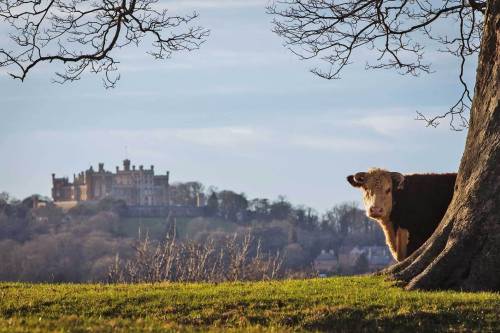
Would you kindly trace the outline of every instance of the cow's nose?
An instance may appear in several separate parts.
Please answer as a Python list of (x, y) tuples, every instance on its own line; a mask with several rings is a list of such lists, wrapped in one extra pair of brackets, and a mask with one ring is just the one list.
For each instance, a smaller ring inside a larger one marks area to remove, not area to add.
[(371, 207), (370, 208), (370, 215), (374, 215), (378, 216), (382, 215), (383, 211), (383, 208), (374, 206), (373, 206)]

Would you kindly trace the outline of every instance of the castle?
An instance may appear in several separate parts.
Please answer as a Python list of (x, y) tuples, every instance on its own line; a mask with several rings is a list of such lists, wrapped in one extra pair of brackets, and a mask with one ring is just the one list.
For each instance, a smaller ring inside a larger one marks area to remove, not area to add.
[(125, 201), (128, 206), (168, 206), (170, 202), (169, 197), (169, 171), (164, 175), (155, 175), (153, 164), (150, 169), (146, 169), (141, 165), (137, 170), (134, 164), (131, 169), (131, 161), (127, 159), (123, 161), (123, 171), (117, 165), (115, 173), (104, 170), (104, 163), (99, 163), (98, 170), (94, 170), (92, 166), (87, 170), (76, 175), (73, 175), (73, 182), (70, 182), (68, 178), (56, 178), (56, 174), (52, 174), (52, 195), (54, 202), (67, 202), (98, 201), (108, 197)]

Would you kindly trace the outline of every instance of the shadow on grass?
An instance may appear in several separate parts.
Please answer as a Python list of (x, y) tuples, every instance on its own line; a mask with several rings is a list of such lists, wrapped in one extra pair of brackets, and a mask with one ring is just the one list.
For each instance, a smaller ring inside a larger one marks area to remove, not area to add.
[(416, 311), (416, 312), (404, 314), (395, 314), (389, 317), (381, 317), (376, 307), (361, 310), (353, 308), (343, 307), (332, 307), (332, 308), (320, 310), (316, 315), (308, 316), (299, 325), (306, 330), (332, 332), (406, 332), (415, 332), (468, 331), (485, 332), (498, 331), (500, 327), (496, 327), (486, 326), (483, 319), (478, 317), (476, 312), (465, 312), (461, 311), (453, 312), (448, 311), (436, 313)]

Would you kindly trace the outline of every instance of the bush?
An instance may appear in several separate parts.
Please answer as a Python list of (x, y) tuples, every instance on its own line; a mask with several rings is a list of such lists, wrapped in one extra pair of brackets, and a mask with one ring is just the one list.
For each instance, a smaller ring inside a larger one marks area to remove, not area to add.
[[(120, 260), (118, 256), (110, 269), (108, 282), (119, 283), (149, 283), (166, 281), (187, 282), (214, 282), (275, 279), (285, 277), (283, 267), (283, 258), (278, 254), (273, 256), (269, 255), (263, 255), (260, 248), (260, 242), (255, 242), (254, 238), (249, 234), (240, 239), (236, 233), (231, 237), (226, 237), (223, 242), (216, 243), (213, 238), (201, 243), (190, 241), (179, 242), (173, 237), (167, 237), (164, 242), (158, 243), (150, 241), (148, 237), (140, 241), (134, 246), (135, 254), (131, 260)], [(255, 251), (252, 251), (252, 246), (255, 246)]]

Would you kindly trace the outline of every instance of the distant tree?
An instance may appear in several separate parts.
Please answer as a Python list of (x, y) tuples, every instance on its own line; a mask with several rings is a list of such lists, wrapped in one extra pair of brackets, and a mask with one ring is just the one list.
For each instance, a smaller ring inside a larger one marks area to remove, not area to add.
[(292, 208), (293, 208), (290, 202), (288, 202), (284, 196), (279, 196), (277, 200), (272, 203), (270, 209), (270, 214), (272, 219), (280, 220), (284, 220), (289, 218), (291, 216), (292, 212)]
[(299, 227), (306, 229), (313, 229), (319, 225), (319, 218), (316, 212), (312, 208), (303, 206), (298, 206), (292, 210), (293, 219), (295, 224)]
[(319, 217), (317, 211), (310, 207), (309, 207), (305, 210), (307, 211), (306, 218), (306, 224), (308, 228), (312, 229), (317, 227), (318, 225), (319, 227)]
[(0, 204), (4, 204), (8, 203), (10, 197), (9, 193), (5, 192), (0, 192)]
[(271, 224), (267, 223), (263, 225), (256, 226), (252, 228), (252, 235), (257, 239), (261, 241), (262, 249), (263, 253), (276, 253), (277, 251), (281, 251), (288, 245), (289, 235), (288, 233), (289, 223), (284, 221), (276, 221)]
[(178, 183), (174, 184), (170, 186), (170, 199), (172, 203), (178, 205), (197, 206), (200, 199), (203, 195), (204, 187), (200, 182), (194, 181), (190, 181), (192, 182)]
[(271, 207), (271, 205), (268, 199), (265, 199), (258, 198), (251, 200), (249, 203), (249, 209), (253, 214), (255, 219), (269, 219), (270, 215)]
[[(22, 259), (19, 249), (20, 249), (21, 245), (20, 243), (13, 240), (9, 239), (2, 240), (0, 235), (0, 261), (2, 264), (0, 266), (0, 281), (14, 281), (18, 280), (19, 268), (19, 264)], [(0, 224), (0, 234), (2, 233), (1, 223)]]
[(288, 243), (290, 244), (297, 243), (298, 241), (297, 231), (295, 227), (291, 226), (290, 227), (288, 233)]
[(117, 214), (110, 211), (102, 211), (91, 217), (86, 221), (85, 225), (88, 229), (88, 232), (95, 231), (104, 231), (110, 234), (114, 234), (114, 235), (118, 234), (119, 226), (120, 222), (119, 217)]
[(328, 225), (333, 229), (340, 233), (341, 235), (346, 236), (355, 225), (356, 221), (356, 217), (357, 203), (353, 202), (343, 203), (335, 206), (327, 211), (323, 216), (323, 224)]
[(206, 215), (212, 217), (217, 215), (219, 210), (219, 205), (218, 198), (216, 192), (211, 192), (207, 201), (206, 210)]
[(219, 213), (225, 220), (238, 221), (238, 213), (245, 212), (248, 207), (248, 201), (244, 194), (239, 194), (229, 190), (225, 190), (218, 193), (219, 203)]
[(99, 211), (98, 207), (94, 204), (89, 204), (85, 202), (79, 202), (77, 205), (68, 210), (68, 214), (72, 216), (90, 216), (95, 214)]
[(300, 225), (305, 226), (306, 224), (306, 210), (304, 207), (300, 207), (300, 206), (294, 209), (294, 217), (297, 224)]
[(76, 0), (8, 0), (0, 2), (0, 26), (4, 32), (10, 34), (10, 42), (0, 48), (0, 67), (4, 67), (12, 77), (23, 81), (34, 68), (49, 63), (60, 63), (65, 65), (65, 70), (57, 73), (53, 81), (61, 83), (78, 80), (85, 71), (102, 74), (105, 87), (114, 87), (120, 76), (116, 74), (118, 62), (115, 51), (131, 44), (136, 46), (147, 41), (153, 43), (149, 53), (155, 60), (169, 58), (174, 52), (196, 50), (209, 34), (207, 30), (192, 24), (198, 16), (196, 12), (186, 16), (172, 15), (167, 9), (163, 9), (158, 0), (116, 0), (98, 1)]

